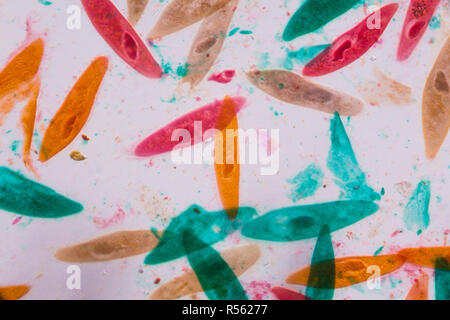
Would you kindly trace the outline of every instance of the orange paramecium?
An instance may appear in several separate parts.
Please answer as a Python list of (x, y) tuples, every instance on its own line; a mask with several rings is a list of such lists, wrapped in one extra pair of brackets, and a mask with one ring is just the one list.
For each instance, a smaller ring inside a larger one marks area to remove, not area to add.
[(40, 152), (39, 159), (43, 162), (47, 161), (70, 144), (79, 133), (88, 119), (91, 110), (100, 85), (108, 67), (108, 59), (105, 57), (97, 57), (91, 64), (83, 74), (72, 89), (64, 102), (50, 123), (49, 127), (45, 133)]
[(421, 266), (432, 268), (436, 268), (436, 262), (440, 257), (446, 260), (448, 266), (450, 263), (450, 247), (439, 247), (417, 248), (412, 248), (400, 250), (398, 254), (404, 257), (407, 262)]
[(424, 273), (418, 277), (410, 290), (406, 298), (406, 300), (428, 300), (428, 290), (429, 276), (425, 273)]
[[(349, 257), (340, 258), (335, 260), (335, 288), (341, 288), (364, 282), (377, 276), (382, 276), (392, 272), (400, 268), (404, 263), (406, 259), (399, 255), (383, 255), (381, 256), (371, 256)], [(287, 277), (286, 282), (290, 284), (307, 285), (311, 266), (310, 266), (293, 273)], [(317, 264), (325, 263), (328, 261), (323, 261)], [(326, 290), (331, 288), (322, 288)]]
[(231, 97), (226, 96), (223, 102), (221, 112), (218, 118), (218, 123), (217, 127), (224, 128), (221, 132), (217, 133), (215, 139), (215, 166), (216, 178), (222, 204), (227, 213), (228, 217), (233, 221), (236, 217), (238, 212), (239, 202), (239, 191), (240, 175), (239, 152), (238, 122), (236, 114), (229, 124), (224, 127), (221, 123), (228, 119), (231, 113), (236, 113), (235, 109), (235, 105)]
[(30, 288), (30, 286), (26, 285), (17, 285), (19, 286), (14, 286), (0, 287), (0, 300), (17, 300), (19, 299), (29, 292)]
[[(0, 75), (0, 99), (1, 99), (17, 90), (19, 90), (22, 85), (26, 84), (36, 76), (41, 62), (44, 50), (44, 41), (40, 38), (31, 43), (15, 56), (1, 72)], [(0, 112), (2, 112), (1, 107)]]
[(2, 71), (0, 74), (0, 126), (5, 116), (12, 111), (15, 105), (20, 102), (28, 99), (28, 102), (22, 111), (21, 120), (21, 124), (23, 128), (24, 134), (23, 160), (27, 168), (29, 169), (37, 176), (36, 171), (32, 168), (30, 153), (37, 107), (37, 100), (39, 95), (40, 85), (40, 81), (37, 75), (44, 51), (44, 44), (43, 40), (39, 38), (31, 43), (15, 56)]

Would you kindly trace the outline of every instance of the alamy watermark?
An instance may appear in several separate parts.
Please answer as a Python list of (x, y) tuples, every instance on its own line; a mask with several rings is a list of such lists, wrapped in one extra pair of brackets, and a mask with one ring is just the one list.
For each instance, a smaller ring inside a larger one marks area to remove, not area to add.
[(67, 8), (66, 12), (69, 16), (66, 21), (66, 27), (70, 30), (77, 30), (81, 29), (81, 9), (79, 6), (75, 5), (71, 5)]
[(279, 169), (279, 129), (249, 129), (245, 130), (241, 129), (227, 129), (222, 131), (215, 129), (210, 129), (203, 132), (202, 127), (202, 121), (194, 121), (194, 138), (188, 129), (177, 129), (172, 132), (171, 141), (175, 141), (180, 142), (173, 148), (171, 156), (173, 162), (178, 165), (183, 164), (240, 164), (261, 165), (260, 171), (261, 175), (276, 175)]
[(69, 275), (66, 280), (66, 285), (67, 289), (72, 290), (80, 290), (81, 288), (81, 270), (79, 266), (77, 265), (71, 265), (67, 267), (66, 272)]

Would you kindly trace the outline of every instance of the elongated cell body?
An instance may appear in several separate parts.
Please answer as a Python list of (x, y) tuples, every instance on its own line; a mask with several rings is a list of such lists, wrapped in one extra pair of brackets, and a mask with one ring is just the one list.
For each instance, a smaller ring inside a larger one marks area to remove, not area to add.
[(292, 104), (332, 114), (336, 112), (344, 116), (351, 116), (358, 115), (363, 109), (363, 102), (358, 99), (343, 93), (337, 91), (311, 82), (294, 73), (283, 70), (255, 70), (247, 73), (247, 77), (250, 82), (258, 88), (277, 99)]
[[(236, 218), (239, 205), (240, 164), (239, 159), (239, 142), (238, 121), (236, 115), (233, 119), (221, 132), (217, 133), (215, 141), (215, 168), (217, 184), (222, 204), (230, 219)], [(222, 106), (223, 110), (219, 116), (218, 123), (226, 121), (227, 115), (230, 111), (226, 109), (234, 110), (235, 106), (233, 101), (230, 97), (226, 97)]]
[(6, 167), (0, 167), (0, 201), (0, 209), (22, 215), (40, 218), (59, 218), (72, 215), (78, 213), (84, 209), (82, 205), (57, 193), (53, 190), (43, 185), (28, 179)]
[(226, 5), (231, 0), (193, 0), (189, 1), (183, 0), (172, 0), (164, 10), (156, 24), (146, 38), (151, 39), (161, 37), (168, 35), (183, 29), (209, 16)]
[[(375, 270), (370, 270), (369, 268), (374, 266), (378, 267), (379, 272), (378, 276), (382, 276), (392, 272), (400, 268), (405, 263), (406, 259), (399, 255), (384, 255), (382, 256), (373, 256), (349, 257), (339, 258), (334, 260), (335, 268), (335, 277), (334, 288), (341, 288), (346, 287), (366, 281), (373, 278)], [(290, 284), (307, 285), (311, 285), (314, 287), (325, 289), (330, 289), (328, 283), (322, 282), (312, 283), (308, 281), (311, 269), (311, 265), (292, 274), (287, 277), (286, 282)], [(321, 263), (327, 265), (327, 261), (319, 262), (319, 267)]]
[(425, 142), (426, 156), (430, 159), (434, 158), (438, 153), (447, 136), (450, 125), (450, 37), (448, 37), (427, 79), (423, 93), (422, 104), (422, 114), (423, 130)]
[(369, 16), (356, 26), (339, 37), (327, 48), (305, 66), (303, 70), (303, 75), (308, 76), (322, 76), (336, 71), (354, 62), (364, 54), (379, 40), (398, 8), (398, 4), (390, 4), (383, 7)]
[[(179, 118), (152, 134), (141, 142), (135, 149), (135, 155), (142, 157), (148, 157), (172, 151), (180, 143), (178, 139), (172, 139), (172, 135), (182, 131), (175, 130), (187, 130), (191, 141), (186, 142), (186, 147), (203, 141), (196, 141), (195, 136), (196, 122), (199, 126), (202, 134), (211, 129), (223, 130), (233, 119), (238, 112), (244, 107), (245, 102), (245, 98), (241, 97), (233, 97), (234, 108), (228, 108), (228, 113), (221, 115), (223, 101), (217, 100), (214, 102), (191, 112)], [(220, 114), (222, 119), (222, 124), (218, 125), (218, 121)]]
[(403, 26), (399, 45), (397, 55), (398, 60), (402, 61), (408, 59), (422, 38), (437, 7), (441, 0), (411, 0)]
[[(162, 285), (150, 295), (150, 299), (155, 300), (162, 300), (175, 299), (192, 294), (203, 291), (198, 279), (193, 270), (189, 270), (181, 276), (177, 277)], [(246, 246), (229, 249), (222, 252), (220, 254), (223, 259), (230, 267), (234, 274), (238, 277), (240, 276), (253, 266), (257, 261), (261, 254), (259, 247), (256, 245), (248, 245)]]
[(162, 74), (162, 70), (151, 54), (146, 46), (134, 29), (127, 20), (109, 0), (82, 0), (83, 5), (92, 23), (97, 31), (115, 52), (129, 65), (138, 72), (147, 77), (152, 78), (160, 78)]
[(211, 15), (204, 19), (191, 46), (191, 48), (187, 59), (188, 71), (187, 75), (183, 79), (184, 82), (189, 82), (192, 87), (196, 86), (206, 75), (213, 65), (221, 51), (227, 34), (228, 29), (239, 1), (240, 0), (231, 0), (228, 4)]
[(121, 231), (106, 235), (77, 244), (58, 249), (55, 255), (57, 259), (67, 262), (89, 262), (108, 261), (137, 255), (146, 253), (155, 248), (159, 241), (155, 234), (149, 230), (133, 230), (129, 231)]
[(70, 144), (79, 133), (85, 124), (88, 118), (95, 100), (96, 95), (106, 72), (108, 67), (108, 59), (105, 57), (97, 57), (90, 65), (76, 83), (66, 98), (63, 104), (53, 118), (45, 133), (42, 144), (39, 157), (40, 161), (45, 162), (54, 156)]
[(289, 41), (312, 32), (320, 28), (346, 12), (356, 5), (361, 0), (308, 0), (302, 3), (301, 7), (297, 10), (289, 21), (282, 35), (284, 41)]
[[(34, 79), (38, 72), (44, 52), (44, 44), (43, 39), (39, 38), (28, 45), (13, 58), (0, 73), (0, 99), (3, 99), (7, 95), (15, 91), (20, 89), (20, 87)], [(0, 113), (4, 113), (3, 112), (0, 107)]]
[(378, 207), (375, 203), (367, 201), (353, 200), (348, 201), (339, 201), (283, 208), (271, 211), (245, 224), (242, 230), (242, 234), (249, 238), (278, 242), (284, 242), (295, 241), (317, 237), (321, 234), (321, 230), (324, 225), (328, 225), (330, 233), (353, 224), (369, 216), (377, 211)]

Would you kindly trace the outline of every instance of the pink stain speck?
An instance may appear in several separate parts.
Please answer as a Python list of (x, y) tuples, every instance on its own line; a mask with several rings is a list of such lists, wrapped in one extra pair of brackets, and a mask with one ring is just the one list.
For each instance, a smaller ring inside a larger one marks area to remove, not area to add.
[(13, 222), (12, 221), (12, 225), (16, 225), (19, 221), (20, 223), (20, 220), (23, 218), (21, 216), (16, 218), (15, 218)]
[(211, 75), (208, 79), (208, 81), (213, 81), (224, 84), (231, 82), (233, 78), (235, 75), (235, 70), (225, 70), (225, 71)]
[(273, 295), (271, 293), (271, 284), (266, 281), (252, 281), (248, 283), (247, 283), (245, 287), (246, 287), (246, 293), (251, 296), (252, 301), (253, 300), (263, 300), (265, 297)]
[(110, 226), (119, 224), (123, 222), (127, 214), (123, 209), (119, 208), (113, 216), (109, 218), (104, 218), (94, 217), (93, 221), (97, 228), (102, 229), (104, 229), (110, 227)]

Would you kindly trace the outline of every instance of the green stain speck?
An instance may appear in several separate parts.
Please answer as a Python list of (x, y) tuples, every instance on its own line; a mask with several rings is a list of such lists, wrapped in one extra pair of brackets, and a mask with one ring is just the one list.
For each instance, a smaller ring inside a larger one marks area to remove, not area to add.
[(185, 77), (188, 73), (188, 65), (186, 62), (186, 64), (178, 66), (178, 67), (176, 71), (177, 76), (181, 77)]
[(437, 15), (438, 16), (433, 16), (431, 20), (430, 19), (429, 27), (432, 29), (439, 29), (441, 25), (440, 17)]
[(229, 32), (229, 36), (232, 36), (238, 32), (240, 28), (238, 27), (237, 27), (233, 29)]
[(430, 188), (430, 181), (421, 181), (417, 186), (405, 208), (403, 218), (405, 224), (408, 230), (413, 231), (419, 234), (429, 226), (430, 217), (428, 212), (429, 206), (431, 189)]
[(330, 46), (328, 45), (330, 44), (323, 44), (325, 45), (320, 45), (305, 47), (300, 48), (298, 51), (287, 51), (287, 58), (291, 59), (298, 63), (302, 65), (305, 65), (313, 59), (321, 52)]
[(258, 69), (266, 69), (270, 64), (270, 57), (268, 52), (264, 52), (266, 53), (262, 53), (260, 56), (258, 66), (257, 64)]
[(374, 253), (374, 256), (376, 256), (381, 253), (381, 252), (384, 248), (384, 246), (381, 246), (381, 247), (377, 249)]
[(10, 149), (14, 152), (16, 152), (20, 143), (21, 142), (16, 140), (14, 141), (13, 141), (10, 147)]
[(322, 184), (324, 175), (321, 169), (316, 164), (311, 164), (303, 171), (299, 173), (292, 179), (288, 179), (287, 182), (291, 184), (295, 185), (288, 196), (294, 203), (300, 200), (314, 195), (317, 190)]

